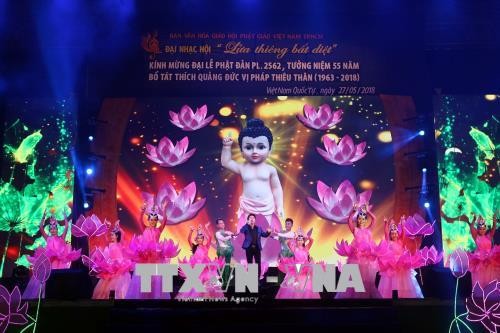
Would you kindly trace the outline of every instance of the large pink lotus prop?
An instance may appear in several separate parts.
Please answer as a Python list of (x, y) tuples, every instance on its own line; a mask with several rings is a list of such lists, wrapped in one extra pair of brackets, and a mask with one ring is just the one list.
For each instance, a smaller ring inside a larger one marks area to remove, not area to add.
[(188, 137), (184, 137), (181, 141), (179, 141), (174, 145), (171, 140), (167, 137), (163, 137), (159, 142), (158, 146), (154, 146), (150, 144), (146, 144), (146, 148), (148, 152), (146, 155), (147, 158), (163, 167), (171, 167), (179, 165), (185, 162), (195, 153), (196, 149), (194, 148), (188, 151), (187, 150), (189, 143)]
[(33, 266), (33, 275), (37, 281), (38, 280), (41, 284), (43, 284), (47, 281), (50, 276), (51, 270), (51, 266), (50, 259), (45, 255), (47, 254), (43, 253), (41, 255), (37, 257)]
[(426, 236), (431, 235), (434, 231), (433, 224), (426, 222), (424, 218), (418, 214), (413, 214), (415, 215), (407, 217), (404, 224), (406, 235), (410, 237), (421, 236)]
[(365, 204), (369, 207), (369, 201), (371, 197), (371, 191), (366, 191), (358, 195), (350, 181), (344, 180), (339, 186), (336, 192), (324, 183), (320, 181), (317, 182), (317, 191), (320, 202), (308, 196), (307, 200), (318, 216), (337, 223), (347, 223), (349, 214), (352, 210), (355, 203), (359, 205)]
[(443, 256), (443, 253), (438, 251), (432, 244), (431, 248), (426, 246), (419, 250), (419, 252), (421, 256), (425, 262), (425, 265), (430, 265), (435, 264), (441, 261)]
[(193, 111), (188, 105), (184, 105), (178, 114), (172, 111), (169, 111), (170, 119), (171, 123), (180, 128), (186, 131), (194, 131), (204, 127), (210, 123), (214, 117), (213, 115), (206, 117), (207, 113), (207, 107), (208, 106), (204, 105), (197, 109), (195, 113)]
[(449, 266), (450, 270), (452, 273), (456, 278), (460, 278), (464, 276), (467, 272), (469, 269), (469, 259), (467, 254), (468, 253), (463, 250), (464, 249), (458, 248), (457, 249), (453, 251), (449, 258)]
[(93, 214), (89, 217), (85, 217), (82, 215), (77, 219), (76, 223), (72, 225), (71, 231), (72, 235), (76, 237), (98, 237), (106, 233), (108, 229), (106, 223), (106, 219), (103, 224), (100, 219), (95, 215)]
[(345, 135), (337, 145), (335, 140), (327, 136), (324, 136), (323, 139), (324, 146), (326, 150), (316, 147), (317, 152), (326, 160), (329, 162), (340, 165), (350, 165), (364, 157), (366, 154), (365, 150), (366, 142), (363, 142), (357, 145), (355, 145), (352, 139), (349, 135)]
[(500, 325), (500, 284), (497, 280), (493, 280), (487, 285), (483, 289), (477, 281), (473, 288), (473, 291), (471, 297), (466, 299), (466, 307), (468, 312), (467, 319), (472, 322), (479, 322), (491, 333), (496, 332)]
[(2, 285), (0, 285), (0, 331), (1, 333), (5, 332), (10, 325), (25, 325), (28, 321), (27, 317), (28, 303), (26, 302), (21, 305), (21, 295), (18, 287), (16, 286), (11, 293)]
[(339, 110), (335, 112), (332, 111), (329, 105), (326, 104), (320, 105), (317, 111), (312, 105), (304, 104), (303, 111), (304, 115), (297, 115), (298, 120), (307, 127), (316, 130), (325, 130), (330, 129), (337, 124), (342, 120), (343, 110)]
[(196, 183), (192, 182), (189, 184), (178, 193), (173, 186), (169, 182), (165, 182), (160, 188), (156, 196), (149, 193), (143, 192), (142, 195), (145, 199), (148, 206), (155, 205), (160, 208), (160, 214), (164, 214), (169, 225), (176, 224), (192, 219), (201, 210), (205, 203), (206, 199), (203, 198), (195, 202), (196, 190)]

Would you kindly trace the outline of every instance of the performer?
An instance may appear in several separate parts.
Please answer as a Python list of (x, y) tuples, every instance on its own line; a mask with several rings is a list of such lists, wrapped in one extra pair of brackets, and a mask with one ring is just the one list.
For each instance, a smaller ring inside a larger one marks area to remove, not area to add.
[[(469, 270), (471, 271), (473, 287), (477, 281), (483, 287), (493, 280), (498, 278), (500, 275), (500, 246), (496, 245), (493, 245), (497, 222), (497, 212), (493, 216), (493, 223), (491, 229), (487, 231), (485, 221), (483, 217), (474, 215), (472, 222), (466, 221), (469, 225), (471, 234), (476, 246), (476, 250), (472, 253), (469, 254), (470, 263)], [(477, 224), (477, 228), (473, 227), (476, 222)]]
[(262, 249), (261, 240), (262, 237), (266, 238), (270, 236), (272, 230), (269, 228), (264, 232), (260, 227), (255, 224), (256, 220), (255, 214), (250, 213), (247, 217), (247, 224), (241, 228), (240, 233), (244, 235), (244, 241), (242, 247), (246, 253), (247, 263), (249, 264), (254, 262), (258, 264), (258, 272), (259, 280), (261, 277), (261, 253)]
[[(240, 198), (240, 204), (238, 212), (238, 231), (245, 225), (248, 214), (261, 215), (265, 217), (265, 221), (257, 221), (260, 227), (266, 229), (270, 227), (276, 230), (281, 229), (280, 218), (284, 218), (283, 197), (283, 192), (276, 168), (266, 162), (272, 148), (273, 138), (271, 131), (260, 119), (250, 119), (245, 127), (240, 133), (238, 139), (239, 146), (245, 162), (241, 164), (232, 159), (231, 148), (233, 141), (230, 137), (223, 138), (223, 146), (221, 154), (221, 163), (223, 167), (241, 176), (243, 184), (243, 192)], [(263, 255), (265, 260), (275, 263), (279, 252), (279, 243), (272, 239), (267, 242), (262, 243), (264, 250)], [(239, 257), (243, 253), (234, 253)], [(241, 237), (238, 241), (242, 241)], [(236, 258), (239, 260), (244, 258)]]
[[(142, 235), (138, 236), (134, 235), (127, 250), (127, 255), (136, 263), (170, 263), (171, 258), (176, 257), (180, 250), (176, 244), (171, 240), (160, 240), (161, 233), (165, 226), (166, 220), (160, 217), (156, 206), (153, 206), (151, 210), (147, 215), (147, 218), (144, 222), (144, 215), (146, 208), (146, 203), (141, 210), (139, 221), (145, 225)], [(151, 279), (151, 293), (140, 293), (140, 276), (134, 274), (128, 291), (126, 297), (128, 299), (169, 299), (171, 294), (162, 292), (161, 283), (161, 276), (157, 276), (153, 275)]]
[(315, 263), (310, 259), (309, 251), (313, 243), (313, 238), (306, 238), (301, 229), (299, 229), (295, 239), (291, 239), (287, 240), (288, 245), (293, 256), (286, 257), (282, 257), (278, 266), (280, 270), (286, 274), (286, 276), (276, 296), (276, 299), (320, 299), (320, 294), (317, 292), (313, 292), (312, 283), (312, 265)]
[(91, 270), (90, 274), (95, 274), (99, 279), (92, 296), (93, 299), (108, 299), (111, 291), (115, 291), (115, 299), (124, 299), (129, 287), (131, 279), (130, 272), (134, 267), (134, 263), (130, 260), (125, 258), (123, 248), (121, 242), (122, 233), (118, 220), (113, 226), (109, 225), (106, 237), (108, 244), (102, 251), (97, 247), (90, 257), (82, 256), (82, 260)]
[[(48, 219), (49, 229), (49, 236), (45, 231), (46, 211), (44, 211), (39, 228), (40, 232), (46, 243), (45, 247), (38, 247), (35, 251), (34, 256), (27, 256), (27, 259), (30, 263), (32, 267), (40, 256), (44, 254), (49, 258), (51, 265), (51, 269), (66, 269), (70, 267), (71, 263), (79, 258), (81, 250), (72, 250), (71, 245), (66, 243), (65, 241), (69, 226), (68, 220), (65, 212), (63, 210), (64, 220), (64, 228), (63, 232), (59, 237), (58, 232), (58, 222), (53, 215)], [(45, 286), (40, 286), (40, 282), (32, 276), (22, 297), (24, 299), (33, 299), (38, 298), (40, 287), (42, 287), (42, 297), (44, 297), (45, 291)]]
[(398, 290), (398, 298), (423, 298), (420, 287), (415, 277), (416, 273), (415, 269), (425, 264), (423, 259), (418, 250), (412, 255), (409, 250), (405, 248), (405, 228), (404, 226), (405, 216), (401, 216), (399, 226), (392, 220), (384, 219), (385, 240), (381, 246), (385, 246), (385, 253), (378, 258), (381, 278), (379, 283), (378, 290), (383, 298), (392, 298), (392, 290)]
[(281, 248), (280, 255), (280, 259), (293, 257), (293, 253), (288, 244), (289, 243), (288, 241), (296, 238), (296, 233), (292, 231), (292, 228), (294, 223), (293, 219), (289, 218), (288, 217), (285, 221), (285, 229), (278, 232), (275, 231), (275, 233), (278, 238), (280, 242)]
[(234, 249), (232, 242), (232, 240), (236, 235), (230, 231), (225, 231), (225, 221), (221, 218), (217, 218), (216, 222), (218, 230), (215, 234), (216, 238), (217, 246), (217, 256), (220, 258), (224, 258), (225, 264), (222, 276), (223, 289), (227, 284), (230, 280), (230, 272), (231, 270), (230, 265), (232, 256)]
[[(197, 264), (204, 264), (206, 265), (199, 278), (207, 291), (201, 293), (197, 292), (193, 289), (188, 292), (179, 292), (176, 297), (176, 299), (198, 298), (224, 298), (224, 295), (221, 289), (221, 284), (219, 281), (219, 271), (224, 267), (225, 263), (224, 257), (220, 257), (215, 260), (211, 260), (208, 254), (211, 242), (211, 238), (207, 229), (208, 225), (203, 226), (199, 225), (193, 242), (193, 236), (195, 229), (192, 225), (188, 237), (188, 242), (191, 246), (192, 254), (189, 260), (185, 258), (179, 261), (179, 264), (189, 264), (193, 267)], [(182, 277), (184, 275), (181, 269), (180, 273)]]
[(349, 288), (346, 292), (337, 293), (336, 298), (380, 298), (380, 294), (375, 285), (375, 280), (378, 269), (377, 258), (379, 250), (372, 238), (372, 229), (376, 222), (376, 218), (366, 205), (359, 207), (355, 204), (352, 211), (349, 215), (348, 220), (348, 225), (350, 230), (355, 237), (349, 247), (343, 240), (340, 247), (338, 244), (337, 252), (343, 256), (348, 256), (347, 263), (351, 263), (358, 264), (365, 289), (365, 292), (355, 292), (353, 288)]

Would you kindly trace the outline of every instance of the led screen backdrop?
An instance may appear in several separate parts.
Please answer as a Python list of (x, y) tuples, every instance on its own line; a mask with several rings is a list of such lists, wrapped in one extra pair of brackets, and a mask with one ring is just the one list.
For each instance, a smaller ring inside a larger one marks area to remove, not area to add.
[(443, 96), (435, 98), (436, 122), (436, 137), (438, 148), (438, 165), (441, 207), (441, 219), (444, 251), (448, 253), (459, 247), (469, 250), (475, 249), (474, 242), (470, 234), (469, 227), (464, 221), (472, 218), (473, 213), (486, 217), (486, 222), (489, 227), (492, 223), (492, 216), (500, 201), (498, 183), (499, 177), (497, 148), (498, 150), (499, 116), (500, 102), (495, 95), (480, 96)]
[[(296, 228), (300, 226), (306, 231), (313, 227), (312, 237), (316, 240), (310, 252), (314, 258), (336, 263), (338, 258), (333, 249), (336, 240), (353, 238), (345, 224), (334, 224), (319, 217), (307, 203), (307, 196), (319, 200), (316, 189), (317, 181), (321, 181), (335, 190), (345, 180), (349, 180), (358, 193), (367, 190), (373, 190), (371, 202), (381, 222), (383, 216), (393, 216), (394, 186), (393, 144), (381, 101), (377, 96), (303, 97), (281, 97), (270, 97), (170, 98), (138, 100), (131, 114), (123, 142), (121, 160), (117, 178), (118, 215), (125, 230), (140, 234), (138, 218), (143, 201), (141, 191), (155, 193), (166, 180), (179, 191), (194, 180), (197, 189), (196, 200), (206, 198), (205, 206), (194, 219), (178, 225), (167, 226), (163, 236), (174, 239), (182, 248), (179, 258), (190, 255), (187, 237), (189, 226), (214, 222), (217, 217), (225, 218), (228, 229), (235, 231), (237, 221), (236, 214), (242, 189), (240, 177), (221, 167), (220, 158), (223, 136), (229, 135), (237, 142), (233, 144), (233, 157), (242, 162), (237, 141), (239, 132), (248, 119), (255, 117), (262, 119), (271, 130), (274, 138), (269, 162), (277, 168), (283, 189), (285, 215), (294, 219)], [(324, 149), (323, 134), (337, 140), (348, 134), (356, 144), (366, 141), (366, 156), (352, 165), (341, 166), (328, 162), (317, 153), (316, 146)], [(188, 151), (195, 147), (195, 153), (183, 164), (169, 168), (162, 167), (147, 158), (146, 144), (156, 145), (165, 136), (175, 143), (185, 137), (189, 139)], [(301, 114), (305, 103), (317, 106), (328, 103), (333, 111), (340, 109), (344, 111), (343, 120), (330, 131), (320, 131), (310, 130), (297, 120), (296, 115)], [(169, 111), (179, 112), (183, 105), (189, 105), (194, 111), (206, 103), (209, 115), (215, 115), (209, 125), (196, 131), (183, 131), (169, 122)], [(382, 223), (378, 223), (374, 237), (379, 241), (382, 236)]]
[(58, 220), (63, 220), (63, 209), (69, 216), (73, 199), (73, 166), (71, 151), (74, 141), (75, 126), (74, 115), (74, 102), (70, 100), (22, 99), (8, 103), (4, 128), (0, 189), (2, 199), (0, 206), (0, 230), (8, 234), (2, 263), (16, 261), (20, 264), (28, 266), (24, 253), (37, 247), (44, 242), (39, 232), (39, 225), (43, 212), (47, 209), (47, 216), (55, 215)]

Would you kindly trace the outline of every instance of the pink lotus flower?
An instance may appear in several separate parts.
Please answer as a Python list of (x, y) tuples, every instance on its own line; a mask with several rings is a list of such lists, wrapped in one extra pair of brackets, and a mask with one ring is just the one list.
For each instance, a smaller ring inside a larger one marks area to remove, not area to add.
[(96, 248), (92, 253), (90, 257), (82, 256), (82, 262), (90, 268), (89, 276), (95, 275), (102, 279), (108, 279), (128, 272), (133, 270), (134, 264), (131, 260), (121, 257), (117, 257), (111, 253), (109, 247), (105, 247), (103, 250)]
[(158, 207), (162, 207), (167, 219), (167, 224), (171, 225), (180, 223), (192, 219), (201, 210), (205, 203), (206, 199), (203, 198), (195, 202), (194, 201), (196, 193), (196, 183), (192, 182), (178, 193), (169, 182), (165, 182), (161, 187), (156, 197), (156, 203)]
[(10, 324), (17, 325), (23, 325), (28, 322), (27, 315), (28, 303), (25, 303), (20, 307), (21, 295), (17, 285), (13, 290), (11, 294), (4, 286), (0, 285), (0, 331), (1, 333), (5, 332)]
[(340, 141), (338, 145), (335, 140), (327, 136), (323, 136), (323, 142), (326, 150), (316, 147), (317, 152), (326, 160), (329, 162), (340, 165), (350, 165), (364, 157), (366, 154), (364, 150), (366, 146), (366, 142), (363, 142), (357, 145), (354, 145), (353, 141), (349, 135), (345, 135)]
[(169, 111), (170, 119), (171, 123), (180, 128), (186, 131), (192, 131), (197, 130), (204, 127), (210, 123), (214, 117), (213, 114), (206, 119), (207, 111), (207, 106), (205, 105), (197, 109), (194, 114), (193, 111), (188, 105), (184, 105), (178, 114), (172, 111)]
[(99, 274), (101, 270), (100, 269), (100, 263), (105, 261), (105, 258), (102, 252), (99, 248), (97, 248), (91, 253), (90, 257), (85, 255), (82, 255), (82, 263), (86, 266), (90, 268), (89, 275), (93, 276)]
[(338, 223), (348, 223), (348, 217), (353, 208), (354, 204), (362, 205), (366, 204), (368, 206), (372, 191), (366, 191), (356, 196), (356, 192), (352, 184), (348, 180), (344, 180), (339, 186), (336, 192), (321, 181), (317, 181), (317, 191), (320, 202), (310, 197), (307, 197), (307, 201), (319, 216), (325, 219)]
[(415, 215), (407, 217), (404, 224), (406, 235), (410, 237), (431, 235), (434, 231), (433, 224), (427, 223), (423, 217), (418, 214), (413, 214)]
[(466, 307), (468, 312), (467, 317), (468, 320), (474, 322), (479, 322), (490, 332), (497, 332), (497, 329), (500, 325), (500, 284), (496, 279), (487, 284), (483, 290), (477, 281), (473, 288), (473, 291), (471, 297), (466, 299)]
[(341, 256), (347, 257), (351, 257), (354, 253), (354, 249), (349, 245), (347, 241), (343, 240), (341, 240), (340, 244), (337, 240), (336, 244), (336, 248), (335, 251)]
[(449, 267), (452, 273), (456, 278), (460, 278), (464, 276), (467, 272), (469, 268), (469, 259), (467, 254), (463, 249), (459, 248), (458, 248), (450, 255), (449, 260)]
[(167, 137), (163, 137), (160, 141), (157, 147), (146, 143), (146, 148), (148, 152), (146, 155), (150, 160), (164, 167), (171, 167), (179, 165), (185, 162), (195, 153), (196, 149), (194, 148), (187, 152), (189, 141), (188, 137), (184, 137), (182, 140), (177, 142), (174, 146), (171, 140)]
[(143, 235), (138, 236), (134, 236), (129, 245), (127, 252), (131, 260), (137, 263), (169, 263), (171, 258), (175, 257), (180, 253), (180, 248), (171, 239), (158, 242), (152, 241)]
[(51, 271), (51, 265), (50, 260), (45, 253), (42, 253), (41, 255), (37, 257), (34, 263), (33, 268), (33, 274), (36, 280), (37, 280), (41, 283), (39, 284), (44, 284), (48, 279), (50, 275)]
[(187, 277), (180, 266), (180, 264), (184, 264), (189, 265), (192, 269), (198, 264), (205, 264), (205, 267), (199, 277), (200, 280), (204, 282), (209, 281), (213, 276), (218, 276), (220, 271), (224, 268), (225, 262), (224, 258), (222, 257), (211, 260), (208, 256), (204, 257), (197, 257), (193, 255), (189, 258), (184, 257), (183, 259), (179, 259), (179, 275), (184, 278)]
[(107, 220), (103, 224), (97, 216), (93, 214), (93, 215), (89, 217), (85, 217), (82, 215), (77, 219), (76, 223), (72, 226), (71, 231), (73, 236), (78, 237), (98, 237), (106, 233), (108, 228), (107, 227)]
[(425, 262), (425, 265), (430, 265), (435, 264), (441, 261), (443, 256), (443, 252), (438, 252), (437, 249), (433, 246), (429, 247), (425, 246), (425, 247), (419, 250), (420, 254)]
[(343, 110), (339, 110), (335, 112), (332, 112), (330, 106), (327, 104), (320, 105), (317, 111), (312, 105), (304, 104), (303, 111), (304, 115), (297, 115), (298, 120), (307, 127), (316, 130), (325, 130), (330, 129), (337, 124), (342, 120)]

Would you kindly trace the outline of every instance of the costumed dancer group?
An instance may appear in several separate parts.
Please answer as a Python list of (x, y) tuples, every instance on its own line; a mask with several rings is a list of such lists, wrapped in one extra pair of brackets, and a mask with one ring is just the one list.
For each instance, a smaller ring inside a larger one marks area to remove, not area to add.
[[(311, 236), (312, 230), (306, 234), (300, 227), (293, 231), (294, 221), (290, 218), (285, 219), (285, 229), (280, 222), (285, 216), (283, 205), (283, 192), (276, 168), (266, 162), (271, 150), (273, 139), (270, 129), (259, 119), (251, 119), (240, 133), (238, 143), (245, 162), (239, 163), (232, 159), (231, 147), (234, 141), (229, 137), (224, 138), (221, 159), (222, 166), (241, 177), (244, 189), (239, 201), (237, 232), (227, 231), (224, 219), (218, 218), (215, 222), (216, 226), (215, 239), (217, 258), (210, 258), (209, 253), (212, 242), (209, 224), (190, 228), (187, 240), (192, 252), (189, 258), (178, 259), (179, 263), (194, 265), (198, 263), (211, 264), (201, 273), (200, 278), (206, 289), (204, 294), (194, 290), (179, 292), (176, 297), (180, 299), (197, 297), (210, 298), (221, 298), (231, 278), (230, 262), (258, 264), (258, 277), (262, 278), (269, 265), (275, 265), (283, 272), (284, 278), (276, 297), (280, 299), (295, 298), (320, 298), (320, 294), (312, 290), (312, 268), (296, 270), (297, 265), (317, 263), (309, 254), (314, 241)], [(354, 239), (350, 243), (344, 240), (337, 242), (335, 251), (341, 256), (346, 257), (347, 264), (358, 264), (366, 292), (356, 292), (351, 288), (336, 294), (336, 298), (391, 298), (395, 290), (401, 298), (423, 298), (422, 292), (415, 277), (417, 268), (442, 260), (440, 254), (432, 247), (419, 249), (408, 245), (406, 227), (407, 218), (403, 216), (397, 224), (394, 220), (384, 219), (385, 238), (377, 244), (373, 239), (372, 231), (377, 219), (366, 202), (357, 202), (346, 220)], [(134, 235), (128, 246), (121, 243), (123, 233), (118, 223), (106, 223), (106, 247), (95, 249), (89, 257), (82, 256), (82, 260), (99, 279), (93, 294), (93, 299), (105, 299), (113, 292), (116, 299), (170, 298), (170, 294), (161, 292), (161, 277), (153, 276), (150, 292), (140, 293), (140, 276), (134, 273), (136, 263), (170, 263), (180, 252), (178, 245), (169, 239), (162, 239), (161, 235), (167, 223), (167, 213), (155, 204), (149, 206), (145, 203), (140, 216), (140, 224), (145, 226), (141, 235)], [(483, 285), (500, 274), (500, 246), (492, 246), (496, 225), (495, 215), (492, 229), (487, 233), (484, 219), (477, 217), (469, 225), (478, 250), (470, 254), (472, 279)], [(28, 258), (32, 264), (42, 252), (50, 259), (52, 269), (64, 269), (80, 257), (80, 251), (74, 251), (65, 241), (68, 225), (66, 217), (64, 233), (58, 236), (57, 221), (52, 217), (48, 219), (50, 236), (44, 232), (45, 213), (39, 228), (48, 245), (36, 249), (33, 257)], [(23, 296), (27, 298), (37, 298), (40, 285), (32, 278)], [(381, 280), (377, 287), (375, 281), (378, 272)]]

